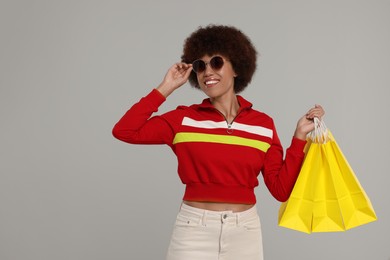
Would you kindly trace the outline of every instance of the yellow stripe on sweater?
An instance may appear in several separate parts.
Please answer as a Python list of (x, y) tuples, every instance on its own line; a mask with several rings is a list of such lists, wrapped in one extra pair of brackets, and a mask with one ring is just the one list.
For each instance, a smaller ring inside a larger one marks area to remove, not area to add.
[(209, 134), (199, 133), (183, 132), (181, 133), (177, 133), (173, 141), (173, 144), (189, 142), (206, 142), (215, 143), (228, 144), (245, 146), (250, 147), (266, 152), (270, 146), (269, 143), (251, 139), (241, 137), (233, 136), (221, 135)]

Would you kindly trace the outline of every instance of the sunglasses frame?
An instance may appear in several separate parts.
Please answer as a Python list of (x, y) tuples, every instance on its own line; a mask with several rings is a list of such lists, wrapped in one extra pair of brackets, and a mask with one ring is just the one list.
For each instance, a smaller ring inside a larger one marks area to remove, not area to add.
[[(206, 62), (201, 59), (199, 59), (195, 60), (192, 64), (192, 68), (195, 73), (201, 73), (205, 71), (208, 65), (210, 66), (212, 70), (217, 71), (215, 70), (220, 70), (224, 65), (225, 64), (225, 60), (222, 56), (216, 55), (211, 58), (209, 62)], [(220, 66), (215, 64), (216, 59), (220, 59), (221, 63), (221, 65)], [(196, 65), (196, 63), (204, 64), (202, 66), (203, 69), (199, 70), (199, 66), (200, 65)], [(198, 69), (196, 69), (197, 67)]]

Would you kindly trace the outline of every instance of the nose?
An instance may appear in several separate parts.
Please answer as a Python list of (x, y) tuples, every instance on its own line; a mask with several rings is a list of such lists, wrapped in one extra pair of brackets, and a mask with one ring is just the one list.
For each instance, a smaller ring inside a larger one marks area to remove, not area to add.
[(211, 66), (210, 63), (211, 62), (208, 62), (204, 64), (206, 65), (205, 68), (205, 72), (204, 70), (205, 75), (209, 75), (214, 73), (214, 71)]

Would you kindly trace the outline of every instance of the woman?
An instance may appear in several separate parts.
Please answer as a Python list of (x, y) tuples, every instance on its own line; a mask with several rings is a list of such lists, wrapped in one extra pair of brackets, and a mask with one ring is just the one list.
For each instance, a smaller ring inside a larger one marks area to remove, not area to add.
[[(160, 85), (128, 110), (115, 126), (112, 134), (121, 141), (136, 144), (168, 144), (178, 158), (178, 175), (186, 186), (182, 205), (177, 217), (167, 256), (167, 260), (256, 259), (263, 259), (263, 255), (260, 220), (257, 213), (254, 189), (258, 184), (258, 174), (262, 173), (265, 183), (272, 195), (281, 202), (288, 199), (297, 178), (303, 160), (306, 135), (314, 129), (313, 118), (323, 116), (324, 112), (321, 106), (316, 105), (299, 119), (290, 147), (286, 151), (286, 156), (283, 160), (283, 150), (272, 119), (266, 114), (253, 109), (251, 103), (237, 94), (247, 87), (256, 69), (256, 50), (247, 36), (234, 27), (212, 25), (195, 30), (185, 41), (181, 62), (175, 64), (169, 69)], [(152, 115), (170, 94), (188, 81), (193, 86), (201, 90), (208, 96), (202, 103), (189, 106), (180, 106), (173, 110), (162, 115)]]

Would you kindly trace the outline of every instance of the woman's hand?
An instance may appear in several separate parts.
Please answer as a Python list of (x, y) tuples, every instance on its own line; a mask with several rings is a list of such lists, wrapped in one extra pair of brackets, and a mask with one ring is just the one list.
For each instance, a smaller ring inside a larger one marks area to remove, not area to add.
[(314, 117), (321, 119), (322, 117), (325, 113), (324, 109), (319, 105), (315, 105), (315, 107), (311, 108), (306, 114), (299, 119), (294, 135), (294, 137), (295, 137), (302, 140), (306, 140), (306, 135), (313, 130), (314, 130)]
[(172, 66), (171, 67), (166, 74), (162, 82), (157, 88), (160, 92), (162, 94), (166, 97), (167, 97), (175, 90), (186, 83), (188, 79), (192, 69), (192, 64), (182, 63), (177, 63)]

